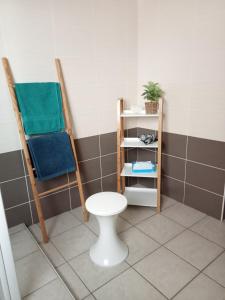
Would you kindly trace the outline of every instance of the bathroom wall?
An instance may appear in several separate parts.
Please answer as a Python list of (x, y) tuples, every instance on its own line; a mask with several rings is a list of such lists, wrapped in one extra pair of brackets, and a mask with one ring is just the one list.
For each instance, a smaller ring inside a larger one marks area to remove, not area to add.
[[(115, 158), (116, 100), (122, 96), (131, 104), (136, 102), (136, 85), (137, 29), (137, 4), (135, 0), (68, 0), (62, 1), (54, 0), (40, 1), (20, 0), (0, 1), (0, 57), (8, 56), (16, 82), (49, 81), (57, 81), (54, 63), (54, 57), (60, 57), (62, 65), (74, 124), (75, 135), (80, 139), (77, 143), (82, 176), (86, 196), (98, 191), (109, 189), (115, 190)], [(29, 180), (24, 164), (18, 132), (2, 66), (0, 64), (0, 185), (2, 192), (9, 226), (24, 222), (28, 225), (37, 221)], [(49, 217), (80, 205), (76, 187), (74, 187), (42, 199), (45, 217)], [(58, 184), (67, 182), (68, 177), (64, 176), (43, 184), (39, 184), (39, 189), (50, 188)]]
[[(143, 89), (142, 85), (150, 80), (159, 82), (165, 92), (164, 110), (163, 163), (163, 193), (213, 216), (219, 218), (223, 215), (225, 172), (225, 103), (224, 99), (225, 91), (225, 37), (224, 33), (225, 23), (225, 1), (195, 0), (186, 1), (174, 0), (168, 1), (138, 0), (138, 82), (137, 99), (139, 104), (143, 105), (141, 94)], [(142, 128), (148, 128), (149, 124), (142, 121), (137, 125)]]
[[(0, 2), (0, 57), (5, 56), (9, 58), (16, 82), (57, 80), (53, 59), (57, 56), (61, 59), (72, 113), (77, 141), (78, 153), (86, 196), (102, 190), (116, 190), (116, 99), (122, 95), (130, 105), (137, 103), (144, 105), (141, 97), (142, 85), (149, 80), (159, 81), (165, 91), (163, 149), (163, 193), (177, 200), (207, 213), (217, 218), (221, 217), (224, 199), (225, 163), (225, 120), (224, 116), (225, 106), (224, 98), (225, 90), (225, 41), (223, 31), (225, 19), (225, 2), (220, 0), (213, 1), (193, 0), (189, 1), (135, 0), (68, 0), (62, 1), (50, 0), (45, 1), (9, 0)], [(3, 195), (8, 221), (11, 226), (24, 222), (28, 225), (37, 221), (29, 180), (24, 163), (16, 124), (2, 67), (0, 64), (0, 185)], [(50, 217), (80, 205), (77, 188), (73, 187), (59, 192), (42, 199), (45, 217)], [(144, 122), (128, 123), (129, 136), (140, 134), (152, 125)], [(155, 153), (143, 151), (130, 150), (126, 156), (128, 160), (155, 158)], [(40, 185), (38, 189), (50, 188), (73, 179), (67, 175)], [(154, 186), (155, 182), (146, 182), (142, 180), (140, 183)], [(131, 180), (128, 184), (136, 183)]]

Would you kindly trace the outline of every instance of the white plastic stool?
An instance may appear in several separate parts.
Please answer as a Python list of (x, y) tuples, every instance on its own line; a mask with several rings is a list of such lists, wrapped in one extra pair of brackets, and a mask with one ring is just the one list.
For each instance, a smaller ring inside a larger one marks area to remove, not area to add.
[(128, 249), (126, 245), (119, 238), (116, 231), (116, 223), (118, 214), (122, 212), (126, 209), (127, 205), (127, 199), (122, 195), (118, 193), (112, 192), (102, 192), (93, 195), (89, 197), (86, 201), (86, 208), (89, 213), (95, 215), (98, 221), (100, 229), (99, 237), (96, 243), (91, 247), (90, 252), (90, 256), (93, 262), (97, 265), (107, 267), (116, 265), (120, 263), (127, 257), (128, 253)]

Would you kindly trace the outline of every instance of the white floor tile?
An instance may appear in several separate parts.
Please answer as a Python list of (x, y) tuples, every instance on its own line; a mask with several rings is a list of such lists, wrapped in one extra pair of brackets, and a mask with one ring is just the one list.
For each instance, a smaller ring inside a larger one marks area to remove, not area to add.
[(98, 300), (137, 300), (163, 300), (167, 299), (163, 296), (146, 281), (138, 274), (132, 269), (129, 269), (116, 278), (111, 281), (95, 292), (94, 295)]
[(32, 237), (26, 229), (24, 229), (22, 230), (17, 232), (10, 235), (10, 237), (12, 248), (14, 259), (17, 260), (22, 258), (33, 252), (38, 250), (38, 248), (35, 242), (32, 238)]
[(149, 217), (150, 217), (156, 213), (155, 210), (149, 207), (137, 206), (128, 206), (126, 210), (121, 214), (121, 217), (133, 225), (137, 224), (146, 219)]
[(133, 268), (141, 274), (155, 286), (159, 290), (166, 296), (170, 298), (173, 296), (199, 272), (193, 267), (179, 258), (168, 250), (162, 247), (161, 247), (138, 263)]
[(180, 224), (185, 227), (189, 227), (201, 219), (205, 216), (205, 214), (199, 211), (180, 203), (177, 203), (177, 204), (169, 208), (164, 210), (162, 213), (164, 215), (179, 223)]
[(225, 253), (224, 253), (221, 255), (205, 269), (204, 272), (206, 274), (212, 278), (225, 287)]
[(68, 260), (86, 251), (94, 244), (96, 240), (96, 236), (85, 226), (84, 225), (80, 225), (67, 231), (51, 239), (52, 242), (65, 259)]
[(208, 216), (207, 216), (199, 222), (192, 227), (191, 226), (191, 230), (196, 232), (200, 234), (204, 237), (216, 243), (224, 248), (225, 248), (225, 222), (220, 222), (220, 221)]
[(135, 263), (139, 260), (159, 247), (160, 245), (153, 240), (137, 229), (133, 227), (120, 234), (120, 238), (128, 245), (129, 250), (129, 254), (126, 260), (131, 265)]
[(166, 242), (184, 230), (184, 227), (161, 215), (157, 214), (142, 222), (137, 225), (136, 226), (145, 233), (151, 237), (158, 242), (162, 244)]
[(70, 261), (70, 263), (72, 267), (82, 280), (91, 292), (92, 291), (93, 291), (120, 273), (129, 267), (125, 262), (118, 265), (114, 267), (107, 268), (103, 267), (100, 267), (94, 264), (91, 260), (89, 256), (89, 252), (87, 252)]
[(205, 276), (205, 275), (201, 274), (197, 277), (186, 287), (173, 299), (176, 300), (224, 300), (225, 298), (225, 289), (219, 285), (215, 282)]
[(223, 248), (222, 248), (200, 236), (199, 235), (187, 230), (179, 235), (179, 236), (168, 242), (165, 246), (166, 247), (179, 256), (196, 267), (201, 270), (205, 267), (223, 251)]
[(52, 281), (46, 285), (39, 289), (35, 292), (31, 294), (24, 298), (24, 300), (76, 300), (70, 294), (59, 279), (54, 279), (56, 280)]
[(33, 292), (54, 279), (57, 277), (55, 273), (49, 265), (40, 251), (37, 251), (20, 260), (19, 259), (16, 263), (16, 271), (19, 285), (22, 297), (23, 297)]
[(67, 263), (57, 268), (57, 269), (61, 277), (67, 285), (72, 293), (75, 297), (78, 300), (80, 300), (84, 298), (90, 294), (90, 293), (83, 283), (75, 273), (71, 267), (68, 263)]
[(48, 243), (44, 243), (40, 244), (40, 246), (47, 256), (53, 265), (53, 266), (57, 267), (65, 263), (65, 259), (63, 257), (56, 248), (51, 242), (50, 240)]

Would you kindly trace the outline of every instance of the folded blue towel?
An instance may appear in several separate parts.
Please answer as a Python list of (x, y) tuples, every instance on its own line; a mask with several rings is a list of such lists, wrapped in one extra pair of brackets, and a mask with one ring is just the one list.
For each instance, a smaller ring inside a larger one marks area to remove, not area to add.
[(59, 132), (46, 135), (33, 137), (28, 140), (28, 145), (35, 168), (36, 169), (37, 179), (41, 181), (47, 180), (70, 172), (75, 171), (76, 167), (75, 161), (73, 155), (72, 149), (69, 137), (66, 132)]

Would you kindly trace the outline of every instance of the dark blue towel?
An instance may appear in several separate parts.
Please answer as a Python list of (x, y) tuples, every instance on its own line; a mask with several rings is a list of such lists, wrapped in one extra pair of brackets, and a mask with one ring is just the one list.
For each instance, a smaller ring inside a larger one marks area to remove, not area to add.
[(69, 137), (66, 132), (61, 132), (57, 133), (54, 133), (41, 136), (33, 137), (28, 140), (28, 144), (31, 155), (36, 171), (38, 180), (42, 181), (46, 180), (65, 174), (69, 172), (75, 171), (76, 167), (71, 145)]

